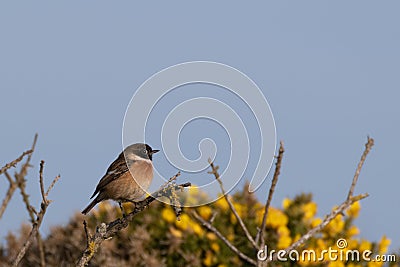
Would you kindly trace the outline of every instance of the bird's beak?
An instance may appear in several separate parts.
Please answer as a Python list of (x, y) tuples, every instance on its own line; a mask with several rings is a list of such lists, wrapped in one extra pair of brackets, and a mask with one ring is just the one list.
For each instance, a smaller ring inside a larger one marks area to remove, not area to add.
[(154, 154), (160, 151), (161, 150), (152, 150), (152, 152), (150, 153)]

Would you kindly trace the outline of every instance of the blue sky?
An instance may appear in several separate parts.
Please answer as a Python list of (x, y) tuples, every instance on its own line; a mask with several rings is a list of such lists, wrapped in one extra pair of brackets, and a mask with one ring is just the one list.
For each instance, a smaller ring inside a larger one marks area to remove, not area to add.
[[(399, 204), (398, 156), (400, 80), (400, 33), (398, 12), (400, 5), (399, 1), (317, 1), (297, 2), (281, 1), (245, 4), (222, 2), (139, 4), (129, 2), (113, 3), (105, 1), (87, 2), (70, 1), (66, 2), (16, 3), (8, 1), (0, 3), (0, 92), (1, 102), (0, 165), (13, 159), (30, 146), (35, 132), (40, 134), (27, 186), (34, 204), (40, 202), (37, 173), (40, 159), (46, 160), (45, 173), (48, 182), (59, 173), (61, 178), (49, 197), (54, 200), (47, 212), (43, 231), (47, 233), (52, 224), (67, 223), (69, 217), (87, 204), (97, 182), (122, 148), (122, 127), (125, 111), (136, 89), (153, 74), (171, 65), (194, 60), (209, 60), (227, 64), (245, 73), (261, 88), (271, 107), (277, 127), (277, 138), (285, 142), (286, 150), (281, 177), (272, 203), (279, 207), (284, 197), (292, 197), (301, 192), (312, 192), (322, 216), (344, 200), (368, 134), (375, 139), (375, 145), (362, 171), (356, 193), (368, 192), (371, 196), (363, 201), (360, 217), (356, 222), (361, 231), (360, 236), (376, 241), (385, 234), (392, 239), (392, 250), (400, 247), (399, 213), (392, 209)], [(195, 122), (182, 132), (182, 150), (190, 159), (198, 154), (196, 140), (201, 140), (203, 132), (221, 142), (222, 147), (227, 146), (225, 133), (210, 122)], [(159, 109), (168, 110), (190, 97), (201, 95), (216, 97), (230, 103), (246, 116), (249, 111), (232, 96), (214, 87), (190, 87), (167, 97)], [(28, 217), (17, 193), (0, 223), (0, 235), (4, 236), (6, 230), (15, 230)], [(160, 145), (158, 126), (150, 135), (154, 147)], [(271, 177), (256, 194), (263, 202)], [(226, 149), (222, 149), (216, 160), (223, 167), (226, 163)], [(0, 180), (0, 196), (8, 184)], [(249, 132), (255, 132), (254, 121), (248, 124)], [(157, 164), (165, 164), (165, 157), (159, 155)]]

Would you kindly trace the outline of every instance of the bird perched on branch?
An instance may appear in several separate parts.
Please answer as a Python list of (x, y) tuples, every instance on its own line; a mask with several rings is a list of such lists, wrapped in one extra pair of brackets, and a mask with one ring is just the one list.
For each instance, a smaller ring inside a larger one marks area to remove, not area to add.
[(127, 147), (109, 167), (106, 173), (99, 182), (91, 198), (96, 197), (82, 212), (83, 214), (87, 214), (96, 204), (102, 201), (110, 199), (117, 201), (122, 211), (122, 202), (134, 202), (140, 200), (148, 189), (153, 178), (153, 171), (152, 156), (160, 150), (153, 150), (149, 145), (141, 143), (137, 143)]

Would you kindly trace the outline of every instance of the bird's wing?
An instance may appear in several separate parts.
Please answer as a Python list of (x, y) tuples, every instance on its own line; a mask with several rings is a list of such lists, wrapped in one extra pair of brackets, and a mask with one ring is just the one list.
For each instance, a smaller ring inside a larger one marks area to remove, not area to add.
[(122, 152), (115, 161), (111, 164), (107, 170), (106, 174), (102, 177), (97, 186), (95, 190), (95, 191), (91, 197), (92, 198), (99, 192), (107, 185), (114, 180), (121, 176), (121, 175), (129, 170), (125, 160), (124, 153)]

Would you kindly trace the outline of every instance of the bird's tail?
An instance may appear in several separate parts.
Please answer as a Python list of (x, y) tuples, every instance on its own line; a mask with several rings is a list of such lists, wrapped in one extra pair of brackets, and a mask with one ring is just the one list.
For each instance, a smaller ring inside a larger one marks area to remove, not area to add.
[(98, 198), (96, 197), (81, 213), (85, 215), (99, 202)]

